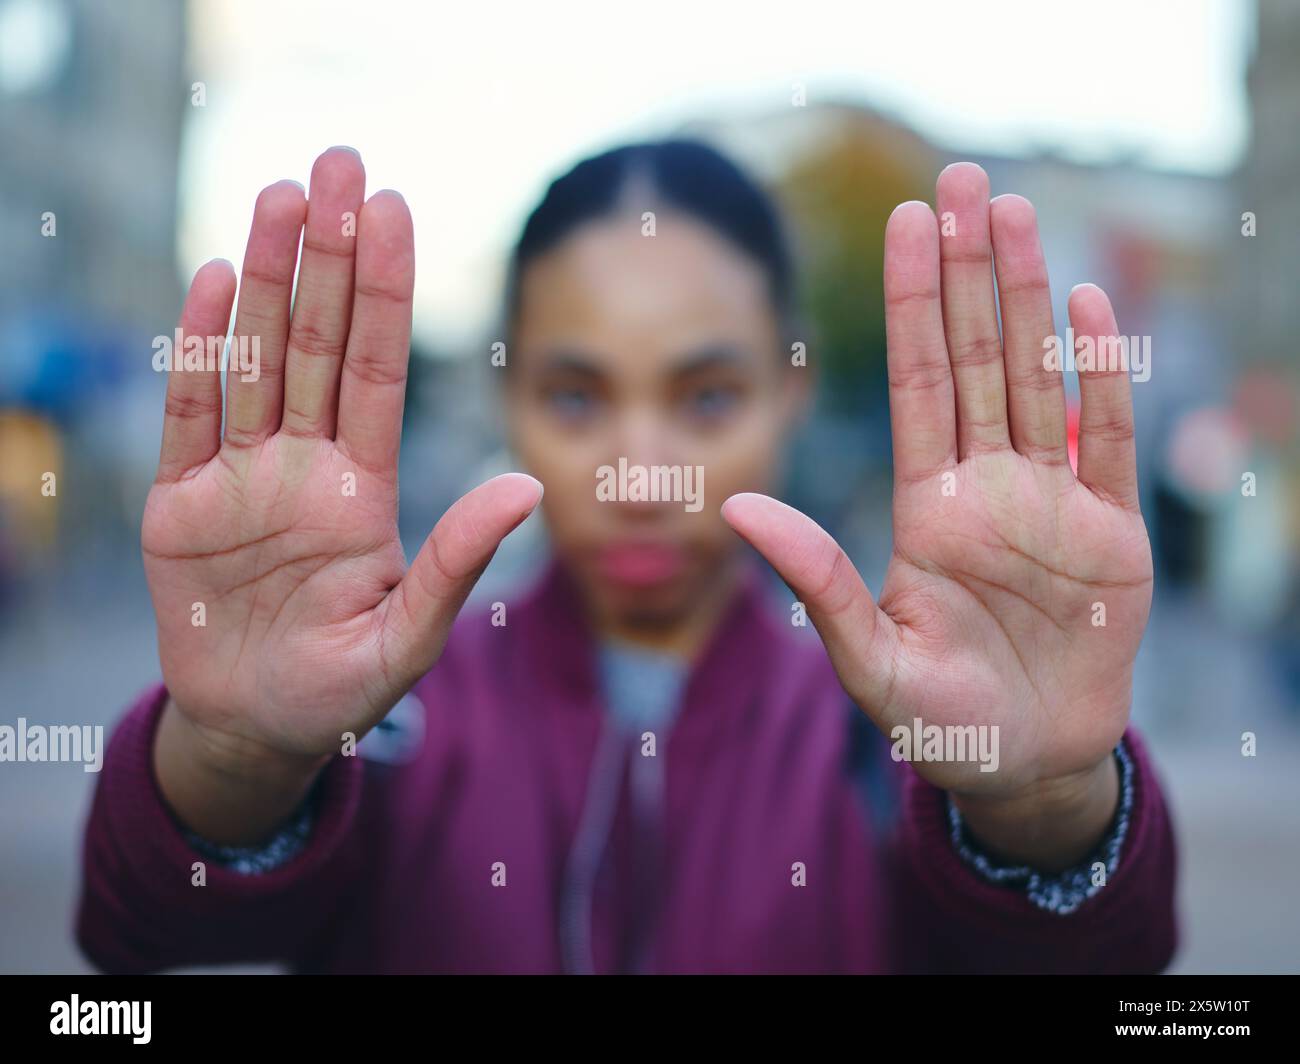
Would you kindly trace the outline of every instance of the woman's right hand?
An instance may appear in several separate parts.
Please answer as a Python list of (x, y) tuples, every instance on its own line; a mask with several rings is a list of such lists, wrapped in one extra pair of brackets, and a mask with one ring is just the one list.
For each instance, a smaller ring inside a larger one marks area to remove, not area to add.
[[(270, 185), (258, 198), (244, 264), (232, 349), (241, 337), (257, 338), (260, 357), (255, 373), (243, 373), (233, 358), (226, 385), (224, 434), (220, 377), (216, 370), (170, 370), (160, 464), (141, 529), (144, 563), (156, 614), (162, 671), (170, 697), (155, 747), (155, 764), (165, 795), (190, 826), (234, 842), (259, 836), (292, 808), (320, 767), (343, 748), (346, 735), (364, 736), (438, 659), (453, 620), (501, 540), (531, 512), (541, 497), (541, 484), (519, 473), (494, 478), (460, 499), (440, 520), (408, 570), (397, 532), (397, 465), (409, 349), (414, 269), (412, 221), (402, 196), (385, 189), (363, 203), (365, 171), (356, 152), (335, 147), (318, 157), (307, 197), (293, 181)], [(179, 322), (185, 336), (225, 337), (236, 288), (232, 266), (218, 259), (198, 270)], [(213, 804), (238, 792), (246, 808), (217, 813)]]

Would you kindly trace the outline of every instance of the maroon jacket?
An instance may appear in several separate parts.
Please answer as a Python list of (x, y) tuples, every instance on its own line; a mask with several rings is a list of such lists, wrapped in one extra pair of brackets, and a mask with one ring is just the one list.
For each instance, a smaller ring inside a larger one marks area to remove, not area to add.
[[(279, 960), (298, 970), (340, 972), (651, 972), (1154, 971), (1166, 966), (1175, 948), (1175, 848), (1168, 814), (1143, 744), (1130, 729), (1124, 741), (1134, 764), (1134, 803), (1120, 859), (1106, 886), (1069, 916), (1037, 909), (1020, 890), (987, 882), (953, 848), (944, 794), (887, 756), (888, 744), (847, 701), (822, 647), (769, 616), (757, 575), (745, 585), (690, 675), (676, 722), (656, 746), (664, 783), (657, 817), (635, 814), (628, 768), (642, 744), (614, 738), (601, 698), (594, 639), (586, 629), (573, 587), (555, 565), (527, 598), (508, 607), (508, 625), (494, 628), (487, 613), (461, 615), (439, 664), (414, 688), (426, 722), (413, 758), (397, 763), (339, 755), (321, 775), (315, 824), (304, 851), (272, 871), (248, 876), (206, 860), (190, 846), (160, 797), (149, 753), (166, 692), (155, 687), (127, 714), (110, 742), (86, 832), (78, 940), (102, 969), (136, 972), (189, 964)], [(196, 861), (206, 861), (206, 886), (191, 885)]]

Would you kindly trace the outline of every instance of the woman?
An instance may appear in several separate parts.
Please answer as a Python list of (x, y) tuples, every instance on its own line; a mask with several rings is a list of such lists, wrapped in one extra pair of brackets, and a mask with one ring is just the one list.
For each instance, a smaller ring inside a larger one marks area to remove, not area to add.
[[(807, 398), (806, 370), (789, 357), (790, 268), (775, 216), (760, 192), (726, 160), (699, 144), (635, 145), (588, 160), (554, 183), (527, 223), (512, 261), (504, 399), (514, 451), (526, 470), (484, 483), (445, 513), (408, 569), (396, 532), (397, 466), (414, 274), (411, 216), (394, 191), (365, 196), (362, 161), (349, 149), (330, 149), (315, 162), (309, 196), (289, 181), (267, 187), (255, 206), (234, 332), (261, 337), (257, 380), (230, 373), (224, 407), (215, 373), (171, 373), (159, 474), (144, 515), (143, 550), (157, 616), (164, 685), (145, 695), (114, 734), (89, 821), (78, 939), (99, 966), (122, 970), (268, 958), (315, 971), (1155, 971), (1173, 950), (1173, 837), (1158, 786), (1129, 718), (1133, 661), (1149, 607), (1152, 565), (1138, 502), (1127, 375), (1085, 371), (1077, 478), (1067, 458), (1063, 382), (1042, 356), (1054, 322), (1032, 206), (1014, 195), (992, 200), (980, 168), (958, 163), (939, 175), (936, 207), (906, 202), (887, 223), (885, 288), (895, 466), (894, 553), (877, 602), (830, 536), (769, 496), (780, 451)], [(541, 502), (555, 557), (537, 586), (481, 614), (456, 616), (498, 543)], [(186, 334), (225, 335), (236, 287), (231, 265), (217, 260), (197, 273), (180, 319)], [(768, 614), (743, 538), (771, 563), (806, 609), (824, 647)], [(1083, 285), (1069, 299), (1077, 338), (1117, 335), (1105, 294)]]

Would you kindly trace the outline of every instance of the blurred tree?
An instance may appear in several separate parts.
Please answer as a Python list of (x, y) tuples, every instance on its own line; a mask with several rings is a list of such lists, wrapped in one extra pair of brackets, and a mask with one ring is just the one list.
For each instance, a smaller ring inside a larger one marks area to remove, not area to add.
[(938, 158), (933, 149), (915, 134), (863, 108), (844, 105), (817, 109), (828, 131), (788, 168), (777, 189), (790, 219), (797, 253), (810, 356), (822, 370), (823, 397), (830, 410), (848, 411), (883, 385), (886, 349), (883, 298), (883, 248), (885, 223), (896, 205), (911, 198), (932, 201)]

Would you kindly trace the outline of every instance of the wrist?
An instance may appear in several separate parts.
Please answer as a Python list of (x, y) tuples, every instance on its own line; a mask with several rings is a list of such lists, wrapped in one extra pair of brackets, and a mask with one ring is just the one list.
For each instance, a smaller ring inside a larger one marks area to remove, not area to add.
[(331, 755), (311, 755), (276, 749), (266, 744), (230, 731), (216, 729), (197, 723), (170, 695), (159, 723), (160, 739), (166, 732), (168, 744), (178, 751), (183, 751), (196, 768), (210, 775), (240, 782), (256, 781), (264, 785), (278, 783), (290, 789), (311, 778), (330, 760)]
[(329, 757), (305, 757), (274, 751), (251, 740), (195, 725), (170, 698), (159, 720), (153, 748), (154, 773), (166, 803), (185, 827), (213, 842), (228, 845), (255, 845), (266, 839), (301, 804)]
[(1028, 865), (1046, 872), (1062, 872), (1088, 857), (1105, 836), (1118, 811), (1120, 796), (1120, 776), (1115, 757), (1109, 753), (1103, 760), (1088, 769), (1062, 777), (1039, 781), (1013, 794), (1000, 796), (948, 794), (974, 839), (992, 854), (1009, 862)]

